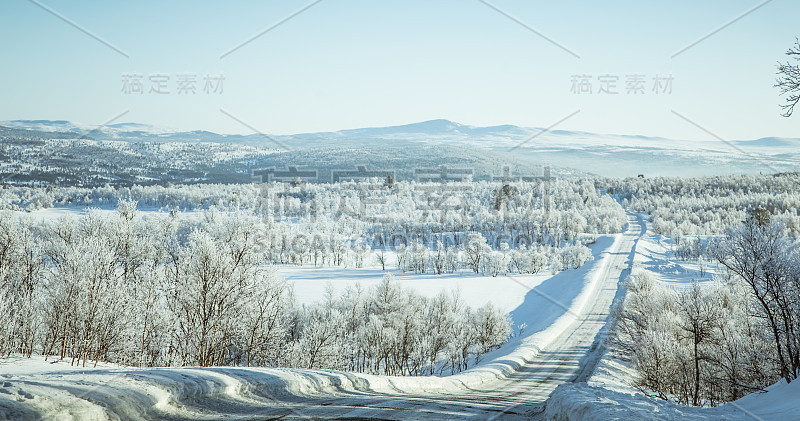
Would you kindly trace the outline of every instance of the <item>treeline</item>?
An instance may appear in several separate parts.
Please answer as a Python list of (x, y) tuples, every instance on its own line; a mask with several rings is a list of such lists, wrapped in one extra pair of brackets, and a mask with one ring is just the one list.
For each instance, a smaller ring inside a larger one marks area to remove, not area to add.
[(607, 188), (633, 210), (649, 212), (655, 233), (674, 236), (723, 234), (727, 228), (741, 224), (748, 216), (748, 212), (757, 208), (764, 208), (772, 215), (774, 220), (779, 221), (796, 237), (800, 231), (800, 172), (769, 175), (731, 175), (696, 178), (658, 177), (653, 178), (597, 179), (598, 187)]
[(235, 206), (240, 198), (256, 198), (259, 190), (251, 185), (223, 184), (187, 184), (162, 186), (158, 185), (137, 185), (126, 187), (107, 185), (93, 188), (56, 186), (40, 187), (22, 187), (4, 184), (0, 190), (0, 210), (32, 211), (57, 207), (116, 207), (119, 200), (133, 200), (138, 202), (139, 206), (167, 210), (182, 210), (207, 209), (212, 206), (227, 208)]
[[(385, 179), (331, 184), (271, 183), (246, 185), (138, 186), (127, 188), (108, 187), (92, 189), (68, 188), (29, 189), (14, 187), (0, 190), (0, 207), (19, 208), (21, 203), (30, 203), (29, 207), (70, 206), (111, 206), (122, 200), (135, 200), (141, 207), (165, 209), (214, 209), (226, 211), (245, 211), (262, 217), (269, 228), (265, 252), (269, 261), (276, 264), (363, 267), (376, 255), (383, 268), (392, 259), (400, 270), (421, 273), (449, 273), (463, 269), (496, 276), (509, 273), (526, 274), (580, 267), (591, 256), (586, 244), (592, 243), (597, 235), (620, 232), (625, 223), (624, 210), (608, 195), (599, 193), (589, 180), (560, 180), (521, 182), (388, 183)], [(388, 250), (398, 251), (394, 260)]]
[(603, 234), (620, 232), (625, 223), (624, 211), (610, 196), (598, 193), (590, 179), (520, 182), (468, 182), (428, 183), (406, 182), (388, 183), (384, 180), (376, 180), (328, 184), (278, 183), (223, 185), (136, 186), (128, 188), (107, 187), (91, 189), (64, 187), (33, 188), (7, 187), (0, 190), (0, 209), (33, 210), (58, 206), (99, 207), (114, 207), (120, 199), (137, 201), (141, 207), (168, 210), (186, 210), (216, 208), (224, 210), (250, 210), (278, 224), (288, 222), (299, 227), (307, 242), (320, 234), (339, 232), (345, 235), (359, 234), (369, 240), (371, 247), (409, 245), (418, 241), (430, 247), (440, 240), (446, 245), (463, 243), (468, 233), (476, 232), (483, 235), (493, 249), (499, 249), (502, 242), (514, 248), (520, 245), (550, 245), (556, 247), (572, 242), (582, 234)]
[(262, 219), (245, 212), (208, 211), (198, 218), (182, 218), (179, 213), (138, 216), (135, 202), (121, 201), (115, 214), (90, 213), (81, 217), (38, 222), (6, 212), (0, 213), (0, 313), (5, 317), (0, 327), (0, 353), (43, 354), (81, 364), (104, 361), (136, 366), (245, 365), (345, 369), (375, 373), (419, 375), (463, 370), (481, 354), (503, 343), (511, 332), (508, 316), (488, 305), (475, 311), (462, 303), (456, 294), (427, 299), (397, 287), (388, 277), (377, 287), (366, 291), (351, 289), (339, 296), (329, 295), (325, 302), (299, 307), (293, 298), (291, 286), (271, 275), (266, 257), (270, 227)]
[(631, 275), (626, 282), (627, 294), (623, 304), (615, 310), (616, 335), (614, 343), (623, 354), (631, 356), (636, 375), (634, 385), (647, 395), (694, 406), (714, 406), (762, 389), (782, 378), (787, 382), (797, 380), (800, 370), (800, 248), (781, 223), (769, 220), (768, 211), (753, 213), (745, 223), (731, 229), (716, 242), (710, 244), (706, 252), (718, 262), (723, 271), (716, 286), (694, 286), (688, 290), (677, 291), (658, 284), (645, 272)]
[(465, 305), (457, 293), (442, 293), (432, 298), (423, 297), (411, 290), (400, 288), (392, 282), (390, 275), (386, 275), (379, 285), (366, 291), (359, 288), (349, 288), (339, 297), (329, 297), (323, 302), (305, 308), (304, 315), (300, 322), (304, 335), (292, 345), (294, 365), (305, 367), (325, 367), (377, 374), (404, 375), (428, 375), (459, 372), (465, 370), (483, 354), (505, 342), (511, 333), (509, 316), (490, 304), (475, 310)]
[[(548, 270), (554, 273), (562, 270), (576, 269), (592, 259), (591, 250), (581, 243), (560, 247), (542, 246), (527, 248), (524, 244), (513, 250), (505, 243), (501, 244), (500, 250), (493, 250), (482, 235), (477, 233), (469, 235), (463, 246), (453, 246), (445, 247), (440, 241), (432, 251), (420, 243), (399, 247), (396, 256), (398, 270), (405, 272), (443, 274), (441, 273), (453, 273), (463, 268), (477, 273), (494, 276), (513, 274), (536, 274)], [(378, 254), (378, 261), (382, 262), (385, 257)]]
[[(422, 273), (452, 272), (460, 268), (493, 275), (505, 273), (535, 273), (544, 269), (560, 270), (583, 265), (590, 253), (585, 244), (593, 242), (596, 235), (619, 232), (625, 223), (624, 211), (610, 196), (598, 193), (590, 182), (553, 181), (550, 185), (539, 182), (502, 184), (486, 182), (438, 184), (396, 183), (346, 183), (306, 186), (281, 186), (279, 191), (266, 190), (256, 211), (274, 215), (270, 254), (272, 262), (305, 265), (350, 265), (358, 267), (367, 261), (363, 258), (374, 251), (385, 266), (383, 250), (392, 249), (398, 252), (398, 266), (401, 270)], [(470, 252), (477, 247), (479, 254)]]

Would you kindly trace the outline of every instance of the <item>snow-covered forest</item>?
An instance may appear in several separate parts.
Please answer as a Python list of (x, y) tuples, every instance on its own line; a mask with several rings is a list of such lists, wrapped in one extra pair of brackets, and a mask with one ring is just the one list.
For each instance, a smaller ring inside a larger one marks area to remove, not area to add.
[(597, 181), (599, 186), (607, 187), (609, 191), (623, 199), (623, 204), (631, 209), (649, 213), (655, 233), (678, 237), (690, 235), (721, 234), (729, 227), (742, 223), (747, 217), (750, 210), (761, 207), (769, 211), (773, 219), (780, 222), (793, 236), (800, 232), (800, 217), (797, 212), (800, 207), (800, 172), (765, 175), (732, 175), (696, 178), (663, 177), (647, 178), (605, 178)]
[(65, 218), (38, 224), (8, 212), (0, 214), (0, 274), (2, 278), (2, 311), (7, 317), (0, 334), (0, 348), (3, 353), (44, 354), (83, 365), (104, 361), (136, 366), (243, 365), (331, 368), (373, 373), (420, 375), (463, 370), (473, 363), (472, 359), (504, 342), (510, 333), (509, 318), (490, 305), (475, 310), (464, 305), (455, 292), (428, 299), (396, 286), (388, 274), (376, 289), (352, 289), (314, 305), (299, 306), (292, 300), (291, 285), (272, 276), (262, 249), (269, 227), (253, 215), (209, 211), (200, 220), (164, 214), (136, 217), (135, 202), (122, 201), (116, 213), (106, 214), (91, 212), (79, 218)]
[[(389, 271), (438, 274), (461, 272), (494, 276), (559, 271), (577, 268), (593, 257), (587, 246), (597, 234), (619, 232), (624, 224), (623, 210), (612, 198), (596, 191), (590, 182), (556, 181), (546, 183), (390, 183), (376, 180), (322, 185), (273, 183), (263, 185), (112, 188), (85, 190), (70, 188), (3, 188), (2, 201), (11, 209), (74, 205), (104, 206), (81, 215), (38, 219), (23, 212), (7, 210), (0, 213), (0, 305), (9, 322), (0, 327), (0, 353), (9, 354), (44, 355), (82, 365), (109, 362), (135, 366), (217, 365), (327, 368), (378, 374), (437, 375), (460, 372), (477, 363), (481, 355), (503, 344), (513, 334), (509, 315), (490, 303), (475, 309), (465, 304), (457, 291), (443, 291), (435, 297), (425, 297), (394, 282)], [(275, 268), (282, 265), (359, 267), (376, 264), (388, 272), (381, 283), (368, 289), (352, 285), (339, 292), (329, 291), (321, 302), (299, 304), (294, 298), (292, 282), (277, 278)], [(169, 210), (149, 213), (141, 208)]]
[(547, 269), (558, 270), (582, 265), (590, 255), (584, 244), (592, 241), (596, 234), (619, 232), (624, 224), (624, 212), (610, 196), (598, 193), (590, 180), (569, 181), (557, 180), (535, 183), (502, 183), (492, 182), (434, 183), (399, 182), (389, 185), (381, 180), (329, 184), (270, 183), (249, 185), (195, 185), (187, 186), (80, 189), (71, 187), (46, 189), (11, 187), (0, 191), (0, 208), (32, 210), (63, 206), (114, 207), (120, 198), (136, 201), (140, 207), (173, 211), (215, 208), (224, 211), (246, 210), (265, 219), (270, 237), (267, 259), (275, 264), (361, 266), (374, 249), (383, 262), (386, 248), (397, 250), (399, 269), (420, 273), (454, 272), (463, 266), (480, 273), (536, 273)]

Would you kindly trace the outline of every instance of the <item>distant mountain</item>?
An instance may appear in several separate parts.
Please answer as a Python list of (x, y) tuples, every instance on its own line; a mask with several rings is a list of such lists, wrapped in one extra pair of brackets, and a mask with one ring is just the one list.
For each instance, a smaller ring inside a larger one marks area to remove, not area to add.
[(390, 135), (404, 135), (411, 134), (434, 135), (479, 135), (500, 134), (504, 135), (515, 134), (523, 134), (528, 132), (518, 126), (508, 125), (485, 127), (479, 127), (466, 125), (443, 119), (437, 119), (423, 122), (396, 126), (342, 130), (334, 133), (341, 136), (361, 136), (370, 137)]
[[(113, 140), (179, 142), (207, 142), (257, 144), (268, 140), (265, 135), (259, 134), (240, 135), (236, 134), (221, 134), (208, 131), (179, 131), (138, 123), (118, 123), (100, 127), (59, 120), (13, 120), (9, 121), (0, 121), (0, 126), (48, 132), (70, 132), (84, 136), (88, 135), (99, 140)], [(508, 137), (514, 138), (531, 134), (539, 129), (522, 128), (512, 125), (482, 127), (466, 125), (443, 119), (437, 119), (423, 122), (396, 126), (349, 129), (331, 132), (304, 133), (292, 135), (269, 135), (269, 137), (286, 141), (316, 139), (369, 139), (392, 138), (400, 136), (444, 136), (452, 138)]]
[(63, 132), (80, 133), (87, 130), (71, 122), (62, 120), (13, 120), (11, 121), (0, 121), (0, 125), (8, 128), (33, 130), (45, 132)]
[(357, 129), (350, 129), (337, 132), (342, 135), (369, 135), (371, 136), (385, 134), (401, 134), (399, 133), (409, 134), (413, 133), (420, 134), (439, 134), (458, 133), (468, 129), (470, 126), (463, 125), (448, 120), (440, 119), (404, 125), (384, 127), (377, 127)]
[[(544, 172), (543, 166), (533, 161), (511, 157), (500, 152), (443, 145), (381, 145), (373, 143), (368, 147), (332, 145), (325, 147), (298, 149), (289, 151), (230, 143), (208, 142), (137, 142), (115, 139), (96, 140), (78, 133), (19, 129), (0, 126), (0, 184), (25, 185), (96, 186), (129, 186), (135, 184), (249, 183), (254, 181), (253, 170), (274, 168), (278, 172), (296, 168), (315, 173), (308, 181), (329, 182), (343, 178), (383, 177), (391, 172), (397, 180), (417, 180), (419, 170), (438, 172), (449, 168), (463, 175), (465, 170), (475, 180), (503, 179), (541, 176)], [(581, 173), (554, 165), (550, 173), (556, 177), (572, 177)], [(208, 136), (202, 132), (191, 132), (197, 136)]]
[(15, 138), (26, 139), (73, 139), (77, 137), (75, 132), (57, 131), (45, 131), (17, 128), (0, 125), (0, 138), (5, 139)]
[(767, 137), (754, 140), (744, 140), (735, 142), (741, 146), (762, 147), (800, 147), (800, 139), (794, 138)]
[(63, 138), (65, 133), (86, 139), (122, 141), (140, 143), (211, 143), (256, 147), (284, 153), (286, 157), (303, 155), (303, 163), (312, 162), (314, 157), (332, 148), (375, 151), (376, 155), (384, 153), (386, 148), (430, 151), (429, 147), (450, 147), (472, 153), (492, 152), (494, 159), (504, 156), (510, 161), (575, 169), (579, 172), (593, 173), (613, 176), (652, 175), (714, 175), (719, 173), (794, 171), (800, 168), (800, 139), (767, 137), (754, 140), (719, 141), (715, 139), (704, 141), (691, 141), (634, 135), (601, 134), (577, 131), (559, 130), (546, 131), (540, 128), (503, 125), (484, 127), (467, 125), (444, 119), (438, 119), (416, 123), (393, 126), (349, 129), (332, 132), (304, 133), (291, 135), (237, 134), (222, 134), (206, 131), (178, 131), (137, 123), (117, 123), (99, 128), (60, 120), (17, 120), (0, 122), (0, 126), (53, 133)]
[(148, 136), (169, 133), (177, 133), (173, 130), (140, 123), (123, 123), (111, 124), (104, 126), (91, 125), (62, 120), (12, 120), (8, 121), (0, 121), (0, 126), (21, 129), (34, 130), (44, 132), (62, 132), (75, 133), (81, 136), (85, 136), (92, 133), (99, 137), (116, 138), (123, 134), (137, 134), (143, 136)]

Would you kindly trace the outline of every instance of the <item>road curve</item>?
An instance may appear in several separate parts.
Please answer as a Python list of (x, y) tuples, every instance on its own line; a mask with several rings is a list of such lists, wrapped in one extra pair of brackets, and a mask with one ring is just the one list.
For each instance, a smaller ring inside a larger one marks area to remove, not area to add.
[(629, 212), (627, 228), (597, 264), (602, 264), (598, 282), (592, 285), (584, 307), (567, 327), (535, 356), (511, 373), (492, 382), (484, 383), (477, 387), (464, 386), (459, 389), (436, 393), (404, 393), (393, 394), (343, 391), (334, 397), (297, 398), (283, 397), (263, 408), (248, 408), (248, 412), (241, 412), (242, 418), (259, 417), (289, 419), (329, 418), (346, 419), (528, 419), (541, 417), (547, 398), (558, 385), (566, 382), (585, 381), (592, 372), (602, 353), (606, 326), (612, 302), (621, 292), (621, 283), (632, 266), (637, 240), (645, 233), (645, 225), (640, 216)]
[[(641, 215), (628, 212), (626, 230), (602, 258), (607, 259), (599, 275), (599, 281), (590, 293), (586, 305), (571, 324), (533, 358), (512, 374), (477, 388), (465, 388), (459, 393), (451, 393), (397, 397), (363, 396), (304, 402), (283, 408), (291, 412), (281, 414), (289, 418), (306, 418), (329, 417), (359, 419), (431, 419), (455, 418), (496, 419), (528, 419), (541, 417), (546, 400), (555, 388), (561, 383), (586, 381), (602, 356), (604, 339), (611, 306), (615, 298), (623, 294), (622, 282), (632, 269), (637, 241), (646, 233), (646, 227)], [(278, 415), (271, 410), (267, 410), (264, 415)]]
[(594, 263), (592, 271), (587, 271), (586, 288), (574, 301), (585, 304), (572, 307), (547, 330), (556, 333), (547, 336), (540, 349), (495, 361), (461, 375), (439, 378), (396, 378), (353, 374), (321, 370), (259, 369), (230, 368), (132, 369), (56, 372), (17, 378), (5, 377), (8, 381), (0, 382), (0, 392), (35, 397), (29, 401), (22, 398), (4, 400), (0, 394), (0, 418), (19, 419), (38, 419), (42, 417), (110, 419), (332, 419), (540, 419), (548, 397), (559, 384), (587, 380), (602, 354), (605, 331), (612, 302), (622, 294), (621, 282), (631, 268), (637, 242), (646, 232), (642, 216), (628, 212), (626, 229)]

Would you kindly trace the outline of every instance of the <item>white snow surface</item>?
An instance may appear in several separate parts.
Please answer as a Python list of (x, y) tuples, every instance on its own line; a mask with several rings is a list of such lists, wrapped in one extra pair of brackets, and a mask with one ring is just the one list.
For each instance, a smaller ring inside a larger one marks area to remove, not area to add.
[[(275, 267), (275, 275), (292, 283), (298, 303), (307, 304), (324, 300), (327, 291), (331, 290), (337, 295), (346, 288), (359, 286), (365, 290), (378, 285), (385, 274), (392, 274), (396, 283), (404, 288), (411, 289), (425, 297), (433, 297), (441, 292), (457, 291), (465, 303), (474, 308), (480, 307), (490, 302), (504, 311), (509, 312), (522, 305), (526, 294), (531, 288), (539, 286), (550, 278), (551, 274), (502, 276), (494, 277), (463, 270), (456, 273), (442, 275), (405, 273), (395, 269), (394, 256), (391, 256), (385, 271), (379, 266), (372, 265), (362, 268), (323, 267), (280, 265)], [(573, 290), (572, 294), (578, 293)]]
[[(70, 217), (79, 218), (93, 212), (103, 215), (115, 214), (117, 211), (116, 205), (106, 205), (104, 206), (95, 206), (89, 207), (83, 206), (61, 207), (46, 208), (29, 211), (11, 211), (15, 214), (25, 218), (29, 218), (35, 221), (55, 221), (64, 217)], [(158, 209), (138, 207), (137, 210), (137, 217), (144, 217), (155, 214), (166, 215), (166, 212)], [(181, 211), (181, 217), (198, 217), (204, 214), (202, 210)]]
[[(683, 261), (676, 258), (673, 251), (674, 245), (674, 240), (667, 236), (653, 233), (652, 224), (644, 213), (647, 230), (646, 234), (637, 244), (637, 252), (634, 261), (635, 265), (650, 272), (657, 281), (664, 285), (678, 290), (690, 288), (694, 282), (701, 284), (713, 282), (713, 276), (717, 271), (717, 264), (712, 262), (706, 262), (701, 273), (698, 263), (691, 260)], [(698, 236), (685, 236), (684, 241), (698, 238)]]
[(800, 420), (800, 380), (788, 384), (781, 382), (769, 387), (766, 392), (748, 395), (736, 401), (713, 408), (688, 407), (669, 402), (648, 398), (639, 393), (629, 393), (616, 391), (583, 383), (559, 385), (553, 393), (547, 403), (546, 418), (556, 420), (588, 420), (592, 421), (621, 420), (641, 420), (648, 419), (689, 421), (694, 420)]

